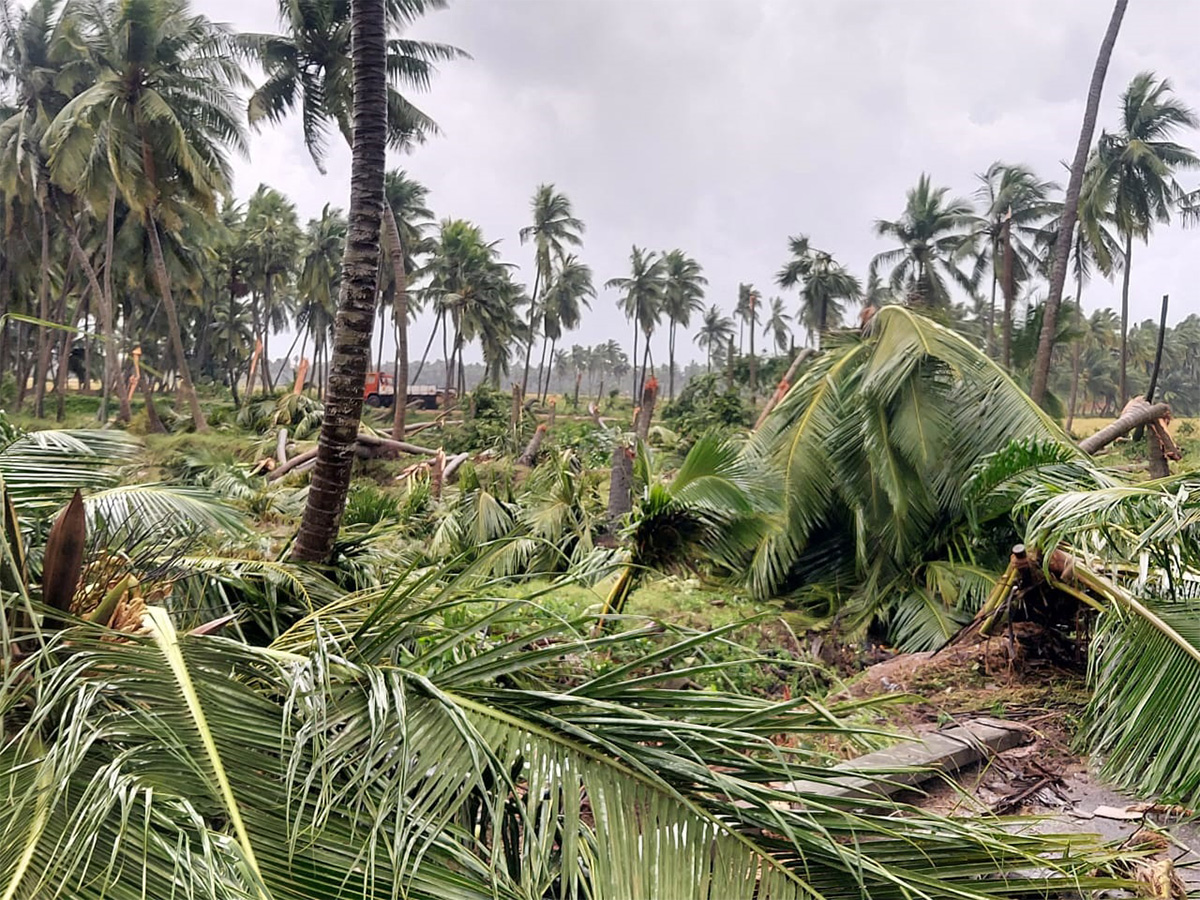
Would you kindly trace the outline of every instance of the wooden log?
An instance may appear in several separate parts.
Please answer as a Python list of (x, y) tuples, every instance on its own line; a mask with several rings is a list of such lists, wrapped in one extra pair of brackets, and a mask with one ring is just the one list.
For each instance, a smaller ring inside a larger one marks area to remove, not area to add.
[(1170, 407), (1164, 403), (1151, 404), (1141, 397), (1135, 397), (1129, 401), (1119, 418), (1093, 435), (1079, 442), (1080, 449), (1089, 454), (1094, 454), (1116, 440), (1132, 431), (1140, 425), (1144, 426), (1159, 419), (1170, 419)]
[(315, 447), (294, 457), (283, 464), (277, 467), (267, 475), (268, 481), (273, 481), (292, 471), (302, 471), (299, 467), (308, 462), (316, 459), (318, 448)]
[(469, 452), (463, 452), (447, 459), (442, 474), (443, 482), (448, 481), (457, 471), (470, 457)]
[(279, 429), (276, 447), (276, 458), (280, 466), (287, 464), (287, 453), (286, 449), (287, 445), (288, 429), (285, 427)]
[(547, 424), (543, 423), (538, 425), (533, 436), (518, 459), (519, 464), (527, 466), (531, 466), (535, 465), (539, 451), (548, 429)]
[(384, 438), (360, 432), (356, 442), (367, 447), (379, 448), (399, 453), (404, 453), (414, 455), (433, 455), (437, 452), (434, 448), (429, 448), (402, 441), (396, 441), (389, 438)]

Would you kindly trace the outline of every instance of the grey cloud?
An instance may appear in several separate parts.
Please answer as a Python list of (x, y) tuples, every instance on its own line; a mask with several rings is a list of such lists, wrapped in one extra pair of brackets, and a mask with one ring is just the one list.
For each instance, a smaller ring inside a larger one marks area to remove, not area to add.
[[(711, 300), (731, 308), (739, 281), (752, 281), (769, 294), (790, 233), (805, 232), (863, 275), (871, 256), (883, 248), (870, 229), (874, 219), (898, 216), (905, 192), (923, 170), (965, 197), (975, 189), (974, 175), (997, 159), (1031, 164), (1045, 177), (1066, 182), (1060, 162), (1073, 154), (1093, 59), (1110, 10), (1107, 3), (1025, 0), (1003, 4), (905, 0), (763, 0), (460, 0), (418, 24), (415, 35), (460, 45), (475, 59), (444, 65), (430, 92), (417, 102), (439, 121), (445, 134), (398, 162), (427, 184), (438, 216), (473, 218), (501, 247), (505, 258), (528, 268), (530, 252), (516, 240), (536, 184), (549, 181), (568, 193), (588, 227), (583, 254), (600, 281), (624, 273), (630, 245), (684, 248), (706, 266)], [(1131, 4), (1105, 89), (1100, 126), (1115, 127), (1116, 98), (1131, 76), (1145, 67), (1171, 77), (1181, 96), (1200, 107), (1200, 72), (1192, 61), (1200, 8), (1190, 4)], [(348, 155), (334, 146), (327, 177), (313, 170), (293, 125), (254, 137), (252, 160), (238, 165), (239, 193), (264, 180), (292, 194), (307, 217), (327, 202), (345, 206), (348, 195)], [(1198, 306), (1189, 292), (1199, 266), (1191, 249), (1197, 236), (1173, 226), (1134, 251), (1134, 319), (1153, 315), (1161, 292), (1172, 292), (1177, 317)], [(263, 0), (196, 0), (200, 9), (241, 29), (272, 28), (274, 4)], [(611, 292), (602, 291), (577, 341), (627, 338)], [(1112, 306), (1120, 297), (1116, 287), (1097, 282), (1088, 288), (1084, 303)]]

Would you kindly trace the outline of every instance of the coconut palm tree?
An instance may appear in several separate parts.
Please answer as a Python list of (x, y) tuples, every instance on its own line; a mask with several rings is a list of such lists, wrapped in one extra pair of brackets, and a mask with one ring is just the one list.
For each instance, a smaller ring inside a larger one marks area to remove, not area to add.
[(397, 351), (394, 376), (396, 402), (393, 411), (393, 439), (404, 440), (409, 374), (408, 325), (411, 317), (410, 304), (409, 279), (416, 270), (415, 256), (430, 249), (423, 232), (433, 223), (433, 212), (426, 206), (428, 189), (402, 170), (390, 170), (385, 177), (385, 192), (388, 207), (396, 221), (396, 232), (399, 238), (400, 267), (392, 266), (389, 286), (394, 295), (392, 305)]
[(346, 500), (359, 427), (367, 363), (370, 354), (380, 258), (381, 219), (394, 217), (382, 216), (388, 130), (387, 57), (387, 23), (384, 0), (356, 0), (351, 13), (354, 54), (351, 195), (346, 244), (331, 358), (329, 389), (326, 395), (316, 464), (301, 524), (291, 553), (294, 560), (306, 562), (324, 562), (332, 552)]
[(664, 278), (662, 305), (669, 324), (668, 353), (668, 371), (669, 399), (674, 400), (676, 331), (678, 327), (689, 327), (692, 314), (703, 311), (704, 288), (708, 283), (698, 263), (678, 249), (663, 254)]
[[(634, 245), (631, 250), (630, 261), (631, 276), (611, 279), (605, 283), (605, 289), (617, 289), (623, 293), (618, 302), (626, 316), (633, 323), (633, 349), (631, 359), (633, 366), (633, 381), (632, 392), (635, 402), (640, 395), (641, 380), (645, 377), (646, 364), (649, 354), (649, 339), (660, 319), (664, 285), (665, 267), (664, 260), (653, 251), (646, 251)], [(644, 334), (646, 343), (640, 380), (637, 365), (638, 341), (639, 331)]]
[[(557, 342), (566, 331), (572, 331), (579, 327), (583, 309), (590, 309), (590, 299), (595, 297), (592, 272), (590, 268), (579, 261), (573, 253), (561, 258), (554, 270), (551, 281), (547, 284), (542, 297), (542, 308), (543, 336), (550, 339), (550, 354), (553, 361)], [(542, 387), (542, 364), (539, 364), (539, 390), (543, 403), (549, 391), (549, 372)]]
[(523, 228), (519, 232), (521, 243), (533, 240), (535, 255), (534, 266), (535, 276), (531, 299), (528, 327), (530, 342), (526, 349), (526, 357), (521, 386), (522, 393), (526, 392), (533, 339), (536, 333), (536, 321), (540, 312), (544, 315), (541, 293), (545, 291), (552, 279), (552, 264), (563, 256), (568, 246), (579, 246), (582, 242), (583, 222), (574, 216), (570, 200), (564, 193), (558, 192), (553, 184), (541, 184), (536, 190), (531, 202), (533, 224)]
[(832, 325), (840, 324), (844, 311), (843, 302), (856, 301), (862, 297), (861, 283), (844, 269), (829, 253), (812, 247), (807, 236), (801, 235), (789, 238), (790, 259), (777, 274), (776, 283), (785, 289), (800, 285), (802, 303), (796, 321), (804, 325), (810, 337), (819, 337)]
[[(279, 123), (299, 107), (305, 143), (317, 168), (324, 172), (325, 134), (335, 127), (349, 144), (352, 137), (352, 3), (346, 0), (279, 0), (278, 7), (283, 27), (281, 34), (243, 34), (239, 39), (239, 48), (259, 62), (267, 78), (249, 99), (248, 116), (251, 126)], [(437, 63), (467, 57), (462, 51), (449, 45), (397, 36), (424, 13), (445, 8), (445, 0), (386, 0), (386, 70), (387, 144), (392, 150), (405, 151), (437, 131), (435, 123), (408, 100), (402, 91), (422, 91), (428, 88)], [(397, 286), (393, 312), (399, 324), (397, 398), (407, 396), (407, 266), (402, 220), (409, 214), (396, 208), (382, 220), (393, 285)], [(392, 431), (402, 430), (406, 404), (397, 401)], [(406, 199), (401, 183), (385, 196), (388, 201)], [(421, 216), (423, 196), (414, 214)]]
[(788, 350), (792, 337), (790, 325), (791, 317), (784, 309), (783, 298), (773, 296), (770, 300), (769, 314), (764, 322), (763, 335), (772, 338), (777, 353), (782, 353)]
[(751, 284), (739, 284), (736, 314), (746, 326), (749, 334), (749, 381), (751, 393), (755, 392), (756, 386), (757, 363), (754, 346), (755, 333), (760, 317), (761, 293)]
[(732, 339), (734, 332), (733, 320), (722, 312), (716, 305), (712, 305), (703, 315), (701, 326), (694, 340), (706, 353), (706, 372), (711, 372), (712, 362), (715, 353), (719, 353)]
[(1128, 309), (1132, 248), (1134, 237), (1146, 242), (1155, 223), (1167, 223), (1182, 192), (1174, 177), (1176, 170), (1200, 166), (1200, 159), (1189, 149), (1171, 139), (1180, 129), (1196, 127), (1199, 121), (1192, 109), (1173, 96), (1171, 83), (1167, 79), (1158, 80), (1152, 72), (1143, 72), (1133, 78), (1121, 97), (1121, 129), (1115, 133), (1102, 132), (1093, 158), (1096, 178), (1110, 184), (1115, 229), (1124, 241), (1122, 295), (1122, 336), (1119, 384), (1121, 405), (1129, 399), (1126, 381)]
[(1002, 362), (1010, 367), (1014, 304), (1019, 287), (1037, 270), (1040, 258), (1034, 243), (1048, 219), (1060, 213), (1059, 205), (1049, 199), (1050, 193), (1059, 189), (1053, 182), (1039, 180), (1032, 170), (1023, 165), (1010, 165), (997, 161), (976, 177), (980, 183), (975, 196), (983, 208), (977, 219), (976, 232), (981, 241), (976, 266), (990, 268), (991, 290), (987, 324), (986, 348), (989, 353), (993, 353), (994, 343), (997, 284), (1003, 286), (1004, 312), (1001, 328)]
[(1057, 322), (1058, 311), (1062, 298), (1079, 200), (1097, 118), (1106, 73), (1128, 0), (1115, 0), (1113, 11), (1098, 53), (1090, 82), (1080, 134), (1072, 163), (1059, 226), (1059, 238), (1054, 247), (1053, 262), (1050, 268), (1050, 282), (1032, 380), (1031, 395), (1037, 404), (1043, 401), (1049, 378), (1054, 344), (1059, 333)]
[(876, 235), (893, 239), (901, 245), (876, 255), (870, 263), (870, 273), (890, 268), (887, 278), (893, 289), (905, 290), (911, 304), (945, 310), (950, 304), (948, 280), (972, 292), (975, 286), (960, 266), (971, 254), (974, 242), (971, 229), (974, 211), (968, 200), (947, 197), (949, 188), (932, 186), (929, 174), (921, 174), (917, 186), (907, 192), (905, 209), (901, 217), (895, 221), (879, 220), (875, 223)]
[[(304, 341), (311, 337), (313, 342), (314, 374), (322, 389), (328, 361), (328, 352), (342, 276), (341, 262), (344, 255), (348, 224), (343, 211), (325, 204), (321, 216), (308, 222), (305, 237), (305, 247), (297, 280), (298, 298), (295, 323), (304, 336)], [(303, 358), (305, 345), (302, 341), (300, 354)]]
[[(294, 205), (280, 192), (260, 184), (248, 200), (242, 228), (248, 265), (246, 274), (256, 295), (252, 308), (252, 319), (256, 338), (262, 341), (262, 383), (265, 393), (273, 390), (270, 368), (269, 335), (286, 326), (286, 311), (276, 304), (276, 292), (287, 284), (294, 274), (295, 264), (300, 252), (302, 236)], [(253, 391), (253, 386), (247, 385), (247, 392)]]
[(163, 254), (161, 231), (177, 229), (191, 206), (208, 215), (215, 212), (217, 198), (228, 191), (231, 175), (226, 149), (246, 152), (245, 134), (237, 109), (236, 90), (247, 82), (231, 54), (230, 32), (191, 12), (187, 0), (122, 0), (111, 5), (80, 6), (81, 26), (89, 36), (89, 50), (99, 67), (97, 81), (69, 102), (56, 117), (47, 136), (51, 157), (51, 173), (58, 184), (84, 183), (97, 159), (105, 162), (124, 202), (143, 220), (153, 254), (155, 275), (169, 326), (170, 342), (182, 385), (197, 431), (208, 429), (194, 389), (166, 260)]
[(973, 545), (974, 524), (962, 506), (965, 487), (981, 460), (1017, 439), (1067, 440), (1058, 425), (1037, 407), (998, 365), (960, 335), (907, 307), (883, 306), (862, 331), (850, 333), (804, 368), (793, 386), (756, 433), (748, 448), (753, 468), (776, 467), (784, 506), (750, 556), (733, 571), (747, 571), (749, 588), (759, 597), (787, 595), (812, 611), (833, 608), (844, 623), (878, 621), (901, 646), (936, 647), (949, 638), (989, 592), (1003, 563), (993, 543)]

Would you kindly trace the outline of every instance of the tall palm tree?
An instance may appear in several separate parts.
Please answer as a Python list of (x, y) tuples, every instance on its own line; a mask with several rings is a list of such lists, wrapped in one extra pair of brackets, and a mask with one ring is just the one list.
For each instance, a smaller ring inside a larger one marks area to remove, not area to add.
[(387, 25), (384, 0), (355, 0), (352, 11), (353, 71), (353, 122), (350, 208), (342, 278), (333, 340), (329, 388), (326, 395), (316, 464), (292, 554), (297, 561), (324, 562), (332, 552), (345, 506), (360, 421), (367, 364), (370, 354), (380, 258), (380, 239), (388, 131), (387, 56)]
[(703, 314), (701, 326), (694, 340), (706, 353), (706, 372), (711, 372), (712, 362), (715, 353), (719, 353), (732, 339), (734, 332), (734, 324), (732, 318), (726, 316), (718, 306), (713, 305)]
[[(583, 308), (590, 308), (590, 299), (595, 297), (592, 272), (590, 268), (579, 261), (574, 254), (561, 258), (543, 295), (542, 305), (543, 319), (543, 335), (550, 339), (550, 356), (553, 361), (557, 342), (566, 331), (572, 331), (579, 327)], [(541, 391), (543, 403), (549, 391), (549, 374)], [(539, 384), (542, 379), (542, 364), (539, 368)]]
[(393, 438), (402, 441), (405, 431), (409, 375), (408, 326), (410, 317), (408, 280), (415, 270), (414, 255), (427, 249), (427, 242), (422, 232), (432, 224), (433, 212), (426, 206), (428, 189), (401, 170), (390, 170), (385, 177), (385, 193), (387, 200), (386, 219), (388, 209), (395, 219), (400, 266), (393, 265), (391, 283), (394, 294), (392, 306), (396, 340), (397, 355), (395, 369), (395, 400), (393, 414)]
[(840, 324), (844, 311), (844, 301), (858, 301), (862, 296), (862, 287), (858, 279), (850, 274), (827, 252), (812, 247), (806, 235), (788, 238), (791, 257), (776, 275), (776, 283), (783, 288), (801, 287), (801, 306), (796, 321), (805, 327), (810, 337), (816, 336), (819, 344), (820, 336), (832, 325)]
[(950, 189), (943, 187), (933, 188), (928, 174), (921, 174), (917, 186), (907, 192), (904, 212), (897, 221), (879, 220), (874, 224), (877, 235), (894, 239), (901, 245), (876, 255), (871, 261), (870, 272), (890, 267), (888, 279), (893, 289), (904, 289), (912, 304), (945, 310), (951, 303), (947, 278), (970, 292), (975, 290), (970, 278), (959, 266), (970, 254), (974, 242), (970, 228), (975, 211), (967, 200), (946, 197)]
[[(37, 0), (27, 9), (17, 9), (15, 18), (6, 1), (1, 9), (0, 76), (12, 92), (5, 100), (0, 127), (0, 182), (6, 194), (37, 214), (40, 245), (36, 317), (45, 322), (51, 321), (51, 220), (55, 215), (58, 194), (48, 178), (48, 159), (44, 144), (49, 125), (79, 86), (77, 78), (69, 79), (69, 69), (64, 65), (59, 32), (62, 26), (61, 3), (56, 0)], [(44, 416), (44, 393), (51, 358), (52, 330), (48, 325), (38, 325), (36, 334), (34, 416)], [(24, 394), (18, 390), (18, 407)]]
[(736, 313), (746, 326), (749, 334), (749, 379), (751, 394), (756, 390), (756, 358), (754, 344), (755, 333), (759, 319), (759, 308), (761, 301), (761, 294), (753, 285), (743, 283), (738, 286), (738, 298)]
[(1070, 172), (1050, 274), (1050, 282), (1032, 380), (1031, 396), (1037, 404), (1043, 401), (1048, 382), (1054, 345), (1058, 336), (1057, 317), (1065, 283), (1080, 194), (1098, 113), (1106, 73), (1128, 0), (1115, 0), (1114, 8), (1098, 53), (1090, 82), (1080, 134)]
[(122, 0), (111, 5), (80, 6), (91, 45), (89, 49), (101, 68), (96, 82), (66, 105), (52, 123), (48, 137), (52, 176), (64, 186), (86, 181), (96, 160), (104, 161), (123, 201), (143, 220), (153, 255), (155, 275), (169, 326), (170, 341), (183, 389), (197, 430), (208, 430), (196, 395), (183, 342), (180, 320), (162, 247), (161, 230), (175, 231), (186, 217), (189, 205), (209, 215), (215, 212), (217, 198), (229, 190), (231, 172), (225, 148), (246, 152), (245, 134), (238, 112), (236, 90), (247, 82), (232, 56), (230, 32), (191, 12), (187, 0)]
[(676, 248), (664, 255), (663, 311), (669, 322), (668, 357), (669, 371), (668, 375), (669, 399), (674, 400), (674, 388), (676, 333), (678, 327), (689, 327), (692, 314), (703, 311), (704, 288), (708, 283), (699, 264)]
[(432, 299), (442, 333), (444, 358), (446, 362), (446, 392), (448, 397), (456, 382), (457, 367), (461, 369), (463, 348), (477, 338), (481, 340), (486, 355), (497, 362), (489, 369), (494, 379), (508, 369), (509, 343), (515, 338), (525, 337), (524, 330), (514, 312), (524, 298), (509, 276), (510, 265), (499, 261), (496, 241), (486, 242), (479, 227), (464, 220), (445, 220), (441, 224), (423, 275), (429, 280), (426, 292)]
[(763, 336), (772, 338), (777, 353), (782, 353), (788, 350), (792, 335), (790, 326), (791, 316), (785, 312), (783, 298), (773, 296), (770, 300), (769, 314), (764, 321)]
[[(332, 126), (350, 143), (352, 136), (352, 37), (350, 0), (278, 0), (282, 34), (244, 34), (239, 40), (240, 50), (258, 60), (267, 78), (249, 99), (248, 116), (252, 128), (264, 123), (278, 124), (299, 107), (306, 147), (319, 170), (324, 171), (325, 137)], [(450, 45), (398, 37), (403, 29), (425, 13), (445, 8), (446, 0), (386, 0), (386, 68), (387, 143), (391, 149), (403, 152), (437, 131), (436, 124), (405, 97), (401, 90), (423, 91), (428, 88), (437, 63), (466, 57), (466, 53)], [(407, 396), (407, 254), (403, 231), (404, 210), (393, 208), (382, 222), (396, 295), (393, 311), (399, 324), (397, 398)], [(392, 431), (402, 430), (406, 404), (397, 401)], [(388, 202), (404, 200), (406, 194), (398, 188), (385, 194)]]
[(1122, 313), (1119, 388), (1122, 407), (1128, 398), (1126, 378), (1127, 358), (1128, 307), (1132, 246), (1135, 237), (1146, 242), (1155, 223), (1167, 223), (1181, 193), (1173, 174), (1179, 169), (1200, 166), (1200, 159), (1189, 149), (1170, 139), (1179, 129), (1197, 127), (1198, 119), (1189, 107), (1174, 97), (1169, 80), (1158, 80), (1152, 72), (1143, 72), (1134, 77), (1121, 96), (1121, 129), (1115, 133), (1101, 132), (1094, 158), (1095, 177), (1111, 186), (1114, 224), (1124, 243), (1124, 266), (1122, 288)]
[(1001, 358), (1005, 366), (1011, 366), (1011, 348), (1014, 304), (1018, 288), (1037, 270), (1039, 258), (1034, 242), (1048, 218), (1059, 213), (1059, 205), (1048, 198), (1059, 187), (1052, 182), (1039, 180), (1032, 170), (1023, 165), (1010, 165), (997, 161), (976, 177), (980, 183), (975, 196), (983, 206), (975, 227), (981, 241), (977, 264), (991, 269), (991, 296), (987, 323), (986, 352), (993, 353), (995, 336), (996, 290), (999, 283), (1002, 287), (1004, 300)]
[[(342, 274), (341, 260), (344, 254), (348, 224), (343, 211), (325, 204), (320, 217), (308, 221), (305, 237), (305, 246), (297, 282), (298, 298), (296, 323), (303, 335), (303, 342), (311, 337), (313, 344), (314, 374), (322, 388), (328, 360), (328, 348), (336, 312)], [(300, 356), (304, 355), (305, 343), (301, 342)]]
[[(644, 358), (648, 358), (650, 336), (660, 319), (665, 269), (664, 260), (653, 251), (646, 251), (634, 245), (631, 250), (630, 261), (631, 276), (611, 279), (605, 283), (605, 289), (616, 289), (622, 292), (619, 303), (626, 316), (633, 324), (633, 350), (630, 359), (633, 366), (633, 380), (632, 395), (636, 404), (640, 391), (640, 380), (637, 366), (638, 340), (639, 331), (645, 335), (646, 343)], [(642, 368), (641, 379), (645, 376), (646, 364), (644, 360)]]
[[(294, 204), (278, 191), (260, 184), (248, 200), (242, 228), (244, 235), (248, 266), (247, 274), (256, 293), (261, 293), (261, 306), (256, 295), (252, 308), (252, 320), (256, 338), (262, 342), (262, 382), (264, 391), (269, 392), (274, 388), (270, 371), (269, 337), (272, 332), (280, 330), (286, 325), (285, 311), (276, 304), (276, 291), (287, 283), (294, 273), (295, 263), (300, 251), (302, 236)], [(248, 393), (254, 389), (247, 385)]]
[(567, 246), (579, 246), (582, 242), (583, 222), (574, 216), (569, 198), (563, 193), (556, 191), (554, 184), (543, 184), (538, 186), (531, 201), (533, 224), (521, 229), (519, 233), (521, 242), (533, 241), (535, 254), (534, 267), (535, 276), (531, 298), (528, 326), (530, 341), (526, 347), (525, 362), (521, 385), (522, 394), (527, 388), (533, 338), (538, 315), (542, 312), (541, 295), (550, 283), (552, 276), (552, 263), (563, 256)]

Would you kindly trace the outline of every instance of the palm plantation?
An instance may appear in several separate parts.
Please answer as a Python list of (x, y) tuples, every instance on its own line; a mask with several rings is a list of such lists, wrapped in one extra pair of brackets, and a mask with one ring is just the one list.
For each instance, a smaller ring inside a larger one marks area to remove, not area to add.
[[(448, 141), (408, 95), (434, 89), (435, 66), (466, 58), (457, 48), (409, 36), (443, 0), (291, 0), (279, 3), (277, 34), (237, 34), (178, 0), (33, 1), (0, 19), (0, 574), (0, 900), (193, 896), (266, 900), (665, 898), (990, 900), (1181, 889), (1157, 839), (1110, 844), (1059, 830), (1078, 823), (933, 812), (922, 797), (831, 803), (832, 764), (914, 736), (913, 720), (969, 717), (1018, 695), (1070, 735), (1106, 784), (1150, 800), (1136, 826), (1151, 834), (1158, 810), (1200, 803), (1199, 718), (1183, 686), (1200, 680), (1194, 589), (1200, 570), (1194, 524), (1200, 514), (1191, 417), (1200, 415), (1200, 319), (1177, 297), (1165, 327), (1130, 308), (1131, 245), (1196, 214), (1190, 108), (1154, 73), (1137, 75), (1110, 111), (1100, 110), (1097, 79), (1066, 195), (1029, 165), (993, 162), (964, 194), (921, 175), (896, 219), (874, 222), (877, 255), (840, 245), (836, 256), (792, 235), (781, 269), (724, 242), (658, 252), (636, 243), (601, 304), (573, 202), (547, 180), (504, 232), (485, 209), (453, 208), (430, 161)], [(231, 163), (254, 130), (295, 116), (307, 153), (322, 171), (336, 133), (350, 149), (350, 176), (312, 208), (277, 182), (233, 183)], [(871, 654), (931, 674), (929, 682), (845, 681)], [(1048, 300), (1065, 246), (1073, 284), (1065, 317)], [(363, 408), (366, 384), (392, 373), (394, 409)], [(1122, 310), (1100, 309), (1097, 279), (1123, 275)], [(1125, 4), (1118, 1), (1097, 69), (1101, 84)], [(1043, 809), (1027, 785), (1015, 788), (1013, 812)], [(409, 327), (428, 341), (410, 380)], [(666, 397), (655, 391), (655, 351), (668, 368)], [(601, 202), (592, 235), (612, 243)], [(1119, 112), (1116, 127), (1090, 138), (1106, 112)], [(419, 151), (400, 169), (387, 153)], [(787, 293), (764, 298), (763, 278)]]

